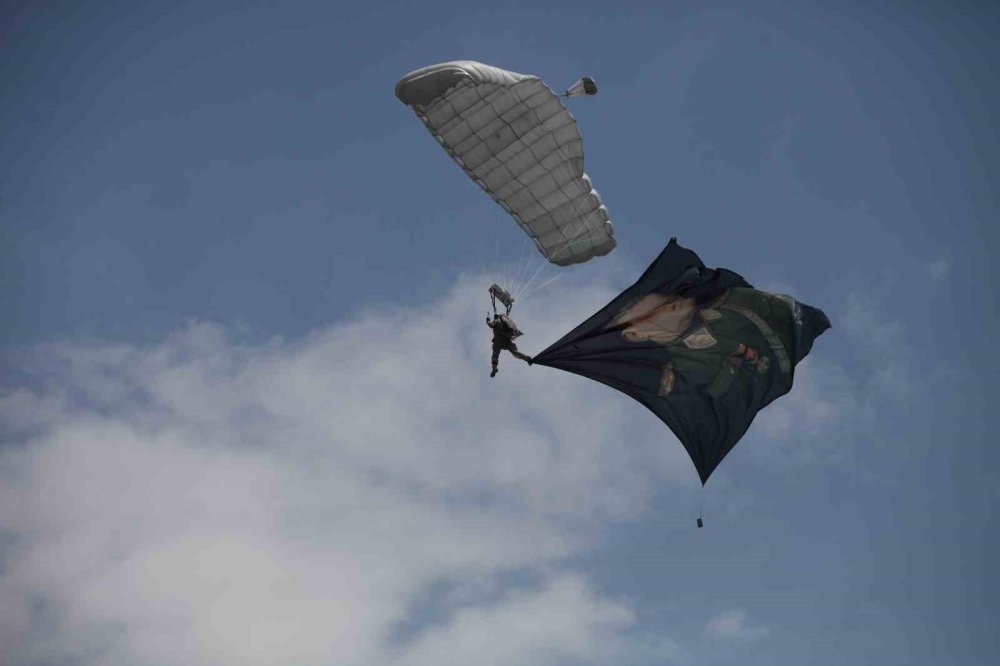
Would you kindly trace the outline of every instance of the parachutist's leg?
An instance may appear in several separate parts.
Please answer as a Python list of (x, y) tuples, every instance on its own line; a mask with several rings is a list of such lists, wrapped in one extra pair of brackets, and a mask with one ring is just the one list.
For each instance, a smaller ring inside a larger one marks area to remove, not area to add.
[(510, 342), (507, 348), (508, 350), (514, 357), (529, 363), (529, 365), (531, 361), (531, 357), (519, 352), (515, 343)]
[(492, 350), (492, 355), (491, 359), (492, 367), (492, 371), (490, 376), (493, 377), (497, 374), (498, 370), (498, 364), (499, 356), (501, 349), (500, 345), (494, 342)]

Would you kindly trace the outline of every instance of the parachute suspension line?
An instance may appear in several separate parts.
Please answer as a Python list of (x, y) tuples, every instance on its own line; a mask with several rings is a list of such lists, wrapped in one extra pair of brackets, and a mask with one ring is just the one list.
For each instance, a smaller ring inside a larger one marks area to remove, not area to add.
[(509, 287), (510, 292), (515, 295), (519, 294), (528, 261), (529, 257), (525, 257), (528, 253), (524, 251), (528, 243), (522, 242), (515, 271), (514, 276)]
[(480, 263), (482, 279), (492, 282), (492, 269), (487, 267), (487, 257), (486, 243), (485, 239), (481, 239), (477, 249), (477, 253)]
[[(501, 261), (502, 273), (500, 286), (504, 288), (509, 294), (513, 292), (511, 285), (515, 279), (517, 268), (517, 264), (507, 261)], [(496, 215), (501, 215), (500, 209), (496, 209)], [(499, 233), (500, 225), (498, 224), (496, 228), (499, 237)], [(509, 253), (505, 251), (502, 255), (506, 257)]]
[(545, 261), (539, 265), (539, 266), (534, 272), (529, 279), (525, 285), (524, 289), (526, 289), (530, 286), (537, 276), (540, 271), (545, 267)]
[(499, 228), (494, 224), (494, 241), (495, 249), (494, 260), (494, 264), (502, 282), (503, 277), (502, 273), (503, 269), (499, 262)]
[(480, 238), (477, 248), (477, 255), (479, 259), (482, 279), (489, 281), (492, 276), (491, 273), (491, 269), (488, 265), (488, 257), (487, 259), (488, 252), (486, 244), (486, 239)]
[[(504, 271), (501, 286), (510, 293), (513, 292), (511, 284), (512, 285), (516, 277), (517, 269), (517, 264), (510, 261), (504, 261), (503, 264)], [(497, 208), (496, 214), (500, 215), (500, 211)], [(505, 252), (503, 254), (506, 256), (511, 253)], [(499, 224), (497, 227), (499, 233)]]
[(544, 282), (537, 286), (532, 289), (526, 293), (518, 296), (518, 300), (525, 300), (542, 289), (549, 284), (558, 279), (561, 275), (557, 274)]
[[(529, 276), (534, 266), (534, 253), (528, 252), (526, 261), (524, 264), (523, 269), (519, 277), (518, 283), (515, 287), (515, 298), (520, 298), (530, 284)], [(543, 266), (545, 262), (544, 260), (540, 260)]]
[[(555, 257), (570, 246), (586, 229), (586, 219), (580, 223), (578, 231), (571, 238), (566, 241), (562, 247), (550, 256), (550, 258)], [(531, 276), (529, 280), (519, 292), (517, 298), (523, 300), (522, 293), (528, 290), (528, 289), (548, 262), (543, 261)], [(541, 287), (537, 287), (528, 293), (536, 293)], [(542, 286), (549, 284), (554, 278), (545, 281)]]
[(510, 290), (512, 294), (519, 294), (523, 287), (528, 272), (532, 265), (533, 255), (531, 243), (522, 237), (521, 250), (517, 266), (516, 276), (511, 286)]
[(495, 256), (494, 261), (497, 268), (498, 278), (501, 284), (506, 283), (506, 267), (501, 260), (502, 253), (500, 251), (500, 239), (499, 226), (495, 225), (494, 227), (495, 245)]
[(518, 294), (522, 291), (536, 260), (541, 260), (537, 253), (533, 243), (525, 240), (522, 246), (525, 250), (525, 259), (523, 265), (523, 269), (519, 278), (519, 283), (517, 287)]
[(529, 266), (529, 270), (534, 268), (534, 270), (527, 278), (519, 291), (519, 298), (524, 299), (528, 293), (534, 293), (535, 289), (531, 288), (534, 281), (540, 270), (544, 269), (547, 263), (543, 258), (536, 269), (533, 265)]
[[(501, 262), (500, 241), (500, 230), (501, 214), (498, 208), (495, 212), (496, 223), (493, 225), (494, 231), (494, 257), (493, 264), (488, 279), (492, 285), (504, 285), (509, 284), (510, 277), (509, 268), (505, 262)], [(498, 314), (495, 303), (496, 299), (493, 292), (492, 286), (490, 292), (494, 314)], [(507, 313), (510, 313), (510, 307), (505, 304)]]
[[(522, 294), (526, 293), (532, 294), (553, 281), (555, 277), (548, 280), (538, 287), (528, 292), (528, 289), (539, 274), (547, 265), (549, 262), (541, 260), (538, 267), (532, 272), (530, 277), (523, 285), (519, 285), (515, 292), (515, 299), (522, 300), (527, 297)], [(568, 248), (587, 231), (587, 223), (595, 211), (591, 211), (579, 224), (579, 226), (573, 236), (566, 240), (548, 259), (556, 257)], [(534, 260), (533, 255), (529, 254), (526, 269), (530, 272)], [(579, 217), (582, 215), (578, 203), (574, 201), (573, 203), (575, 211)], [(562, 153), (563, 148), (559, 145), (558, 150)]]
[(479, 262), (483, 270), (483, 279), (489, 282), (492, 282), (493, 274), (493, 267), (488, 265), (488, 261), (487, 257), (489, 252), (486, 248), (486, 241), (482, 240), (479, 245), (481, 251), (479, 257)]
[(701, 529), (704, 525), (703, 520), (703, 516), (705, 497), (705, 488), (703, 483), (700, 493), (701, 499), (699, 513), (697, 520), (697, 527)]
[[(495, 283), (498, 279), (496, 269), (497, 271), (497, 265), (488, 265), (488, 252), (486, 239), (481, 239), (477, 253), (479, 256), (481, 268), (481, 279), (490, 283)], [(496, 315), (495, 301), (494, 303), (494, 312)]]
[[(534, 267), (535, 258), (527, 243), (521, 245), (516, 262), (501, 261), (501, 257), (507, 254), (500, 249), (500, 223), (502, 223), (502, 211), (498, 208), (495, 213), (498, 222), (494, 227), (494, 260), (491, 267), (487, 267), (487, 259), (481, 250), (485, 249), (486, 239), (481, 240), (478, 252), (482, 278), (492, 284), (489, 291), (494, 315), (498, 314), (496, 303), (498, 294), (494, 291), (497, 287), (502, 295), (500, 299), (507, 315), (511, 313), (513, 304), (527, 288), (535, 277), (526, 280), (527, 275)], [(540, 258), (538, 271), (548, 263)], [(539, 287), (531, 291), (537, 291)]]
[[(539, 256), (529, 250), (527, 253), (527, 261), (525, 262), (524, 269), (519, 279), (519, 283), (516, 287), (516, 297), (519, 298), (522, 293), (527, 289), (538, 270), (545, 266), (547, 262), (544, 258), (535, 258)], [(539, 268), (535, 269), (535, 261), (539, 261)], [(522, 247), (528, 247), (527, 244)]]
[(530, 278), (526, 283), (522, 291), (527, 291), (541, 271), (546, 267), (546, 262), (542, 262), (539, 266), (533, 273)]
[[(558, 255), (565, 250), (570, 247), (572, 243), (580, 237), (583, 232), (587, 230), (586, 224), (590, 217), (594, 213), (590, 213), (585, 220), (581, 221), (576, 233), (570, 238), (554, 253), (549, 258), (550, 260)], [(535, 271), (525, 286), (525, 289), (532, 283), (542, 269), (547, 265), (544, 261)], [(574, 201), (574, 206), (579, 214), (578, 205)]]
[[(549, 262), (571, 246), (571, 245), (587, 228), (587, 224), (593, 212), (587, 214), (585, 219), (581, 220), (578, 228), (575, 234), (566, 241), (553, 254), (548, 257)], [(542, 262), (529, 279), (524, 288), (526, 290), (531, 284), (548, 262)], [(574, 211), (579, 216), (581, 215), (578, 203), (573, 201)], [(557, 147), (563, 157), (567, 159), (561, 146)]]

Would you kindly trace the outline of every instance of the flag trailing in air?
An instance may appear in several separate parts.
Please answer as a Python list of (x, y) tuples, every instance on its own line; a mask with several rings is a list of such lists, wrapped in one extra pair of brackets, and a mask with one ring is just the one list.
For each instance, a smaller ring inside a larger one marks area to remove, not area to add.
[(668, 425), (688, 451), (703, 484), (747, 430), (759, 410), (791, 390), (795, 365), (808, 354), (816, 337), (831, 326), (824, 312), (783, 295), (757, 290), (731, 270), (706, 268), (697, 255), (672, 240), (634, 285), (533, 359), (533, 363), (569, 371), (606, 384), (638, 400)]

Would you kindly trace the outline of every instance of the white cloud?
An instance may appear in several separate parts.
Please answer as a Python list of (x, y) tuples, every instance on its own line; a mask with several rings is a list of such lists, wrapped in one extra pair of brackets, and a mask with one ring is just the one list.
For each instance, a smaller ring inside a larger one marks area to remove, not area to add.
[(907, 343), (905, 329), (901, 322), (894, 319), (891, 304), (864, 293), (853, 293), (848, 296), (847, 302), (841, 317), (845, 332), (851, 340), (859, 358), (866, 362), (868, 371), (863, 379), (867, 384), (871, 397), (883, 400), (898, 400), (912, 395), (915, 385), (910, 362), (913, 351)]
[[(753, 456), (764, 459), (770, 464), (793, 466), (835, 463), (843, 449), (839, 436), (829, 436), (856, 422), (867, 409), (859, 393), (859, 381), (839, 364), (824, 358), (808, 357), (796, 367), (794, 387), (790, 392), (764, 409), (758, 416), (746, 437), (752, 442)], [(822, 339), (816, 345), (822, 345)]]
[[(0, 455), (0, 638), (22, 662), (230, 664), (312, 663), (418, 665), (462, 649), (462, 662), (535, 664), (624, 660), (677, 661), (682, 651), (668, 639), (638, 640), (629, 604), (607, 599), (564, 563), (586, 551), (598, 526), (639, 514), (654, 490), (670, 480), (694, 483), (693, 469), (685, 451), (641, 405), (588, 380), (502, 356), (500, 376), (489, 379), (489, 332), (482, 320), (484, 286), (467, 279), (435, 305), (371, 310), (296, 342), (241, 343), (220, 327), (194, 323), (156, 345), (66, 344), (43, 348), (25, 368), (32, 384), (0, 397), (0, 422), (13, 438)], [(870, 340), (871, 325), (881, 323), (875, 303), (857, 296), (833, 323), (870, 352), (871, 362), (896, 364), (888, 375), (849, 370), (815, 353), (798, 368), (795, 390), (766, 409), (747, 435), (754, 455), (808, 465), (842, 450), (840, 432), (907, 374), (901, 327)], [(600, 281), (585, 288), (546, 290), (518, 308), (522, 348), (531, 354), (606, 303), (618, 291)], [(712, 624), (716, 633), (755, 636), (763, 630), (730, 613)], [(444, 580), (455, 587), (430, 614), (418, 601)], [(504, 647), (485, 655), (476, 640), (490, 626), (488, 643)], [(522, 571), (533, 585), (508, 582)]]
[(763, 626), (750, 626), (747, 614), (743, 609), (729, 609), (713, 618), (707, 623), (705, 631), (710, 636), (718, 639), (729, 640), (751, 641), (760, 639), (766, 636), (769, 632), (768, 628)]
[(941, 258), (931, 263), (928, 267), (928, 273), (933, 281), (939, 281), (947, 277), (950, 270), (950, 263), (947, 259)]
[[(879, 446), (878, 424), (889, 411), (903, 407), (923, 386), (913, 370), (913, 349), (907, 342), (906, 329), (890, 301), (871, 293), (854, 292), (848, 294), (842, 307), (831, 313), (833, 328), (818, 339), (810, 355), (796, 366), (794, 386), (790, 393), (771, 404), (760, 413), (741, 446), (749, 450), (748, 455), (773, 465), (787, 466), (848, 464), (856, 470), (858, 457), (871, 445)], [(840, 336), (849, 343), (850, 355), (846, 362), (832, 357), (823, 350), (831, 336)]]
[[(423, 664), (461, 653), (463, 663), (545, 664), (566, 656), (582, 662), (651, 649), (626, 640), (633, 615), (627, 604), (606, 599), (561, 563), (587, 547), (587, 536), (600, 522), (640, 512), (662, 470), (690, 475), (682, 448), (664, 446), (661, 427), (651, 417), (636, 426), (627, 400), (608, 400), (607, 389), (570, 375), (527, 366), (505, 355), (498, 378), (489, 379), (489, 332), (482, 320), (482, 285), (465, 283), (434, 308), (375, 310), (296, 343), (241, 344), (213, 325), (193, 324), (155, 346), (108, 344), (48, 346), (28, 368), (37, 386), (0, 397), (0, 422), (17, 437), (0, 455), (0, 588), (1, 638), (16, 663)], [(604, 303), (613, 292), (600, 288), (552, 293), (518, 316), (531, 352)], [(513, 571), (533, 571), (537, 587), (506, 589), (490, 599), (455, 596), (434, 622), (414, 614), (414, 601), (438, 580), (497, 580)], [(415, 628), (402, 643), (392, 639), (401, 622)]]
[(628, 628), (634, 621), (633, 613), (625, 605), (599, 598), (578, 576), (565, 575), (555, 578), (538, 590), (512, 592), (498, 603), (485, 607), (471, 607), (458, 612), (447, 625), (431, 630), (407, 649), (400, 661), (410, 666), (435, 666), (446, 663), (460, 663), (475, 666), (494, 664), (531, 664), (562, 663), (567, 659), (575, 663), (590, 663), (605, 655), (606, 642), (616, 640), (616, 631)]

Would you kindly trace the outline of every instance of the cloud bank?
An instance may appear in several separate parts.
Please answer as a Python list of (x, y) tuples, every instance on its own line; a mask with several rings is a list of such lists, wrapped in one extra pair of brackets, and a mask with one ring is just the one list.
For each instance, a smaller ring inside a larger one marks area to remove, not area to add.
[[(498, 379), (489, 380), (489, 331), (480, 319), (480, 285), (463, 284), (436, 306), (425, 309), (390, 308), (370, 311), (297, 343), (242, 344), (221, 327), (196, 322), (150, 348), (105, 343), (47, 346), (23, 364), (32, 384), (4, 394), (0, 408), (7, 444), (0, 455), (1, 640), (17, 663), (147, 664), (426, 664), (442, 662), (544, 664), (567, 657), (586, 664), (634, 624), (632, 609), (593, 590), (584, 576), (560, 564), (583, 549), (600, 521), (637, 514), (666, 469), (689, 471), (659, 438), (636, 436), (624, 452), (619, 437), (635, 431), (620, 401), (608, 400), (603, 388), (504, 358)], [(566, 322), (609, 299), (611, 291), (597, 287), (552, 299), (520, 322), (534, 341), (553, 339)], [(457, 591), (435, 614), (422, 609), (418, 599), (445, 580)]]
[[(610, 597), (568, 563), (595, 545), (601, 525), (640, 515), (656, 488), (696, 481), (684, 450), (644, 408), (599, 385), (502, 356), (500, 376), (489, 379), (489, 332), (482, 320), (483, 285), (467, 278), (430, 308), (374, 308), (300, 340), (248, 344), (216, 324), (192, 323), (155, 346), (75, 342), (39, 349), (21, 365), (29, 382), (0, 396), (0, 418), (6, 442), (0, 453), (0, 639), (15, 664), (379, 664), (409, 666), (443, 663), (542, 665), (681, 660), (684, 651), (668, 637), (645, 639), (631, 603)], [(517, 315), (531, 354), (606, 303), (616, 292), (604, 280), (574, 289), (545, 290)], [(848, 378), (803, 367), (793, 392), (761, 427), (790, 436), (844, 414)], [(715, 635), (748, 636), (760, 631), (732, 613), (709, 624)]]
[(711, 619), (706, 626), (706, 633), (713, 638), (725, 640), (750, 641), (761, 639), (770, 632), (765, 626), (754, 626), (749, 623), (746, 611), (739, 609), (730, 609)]

